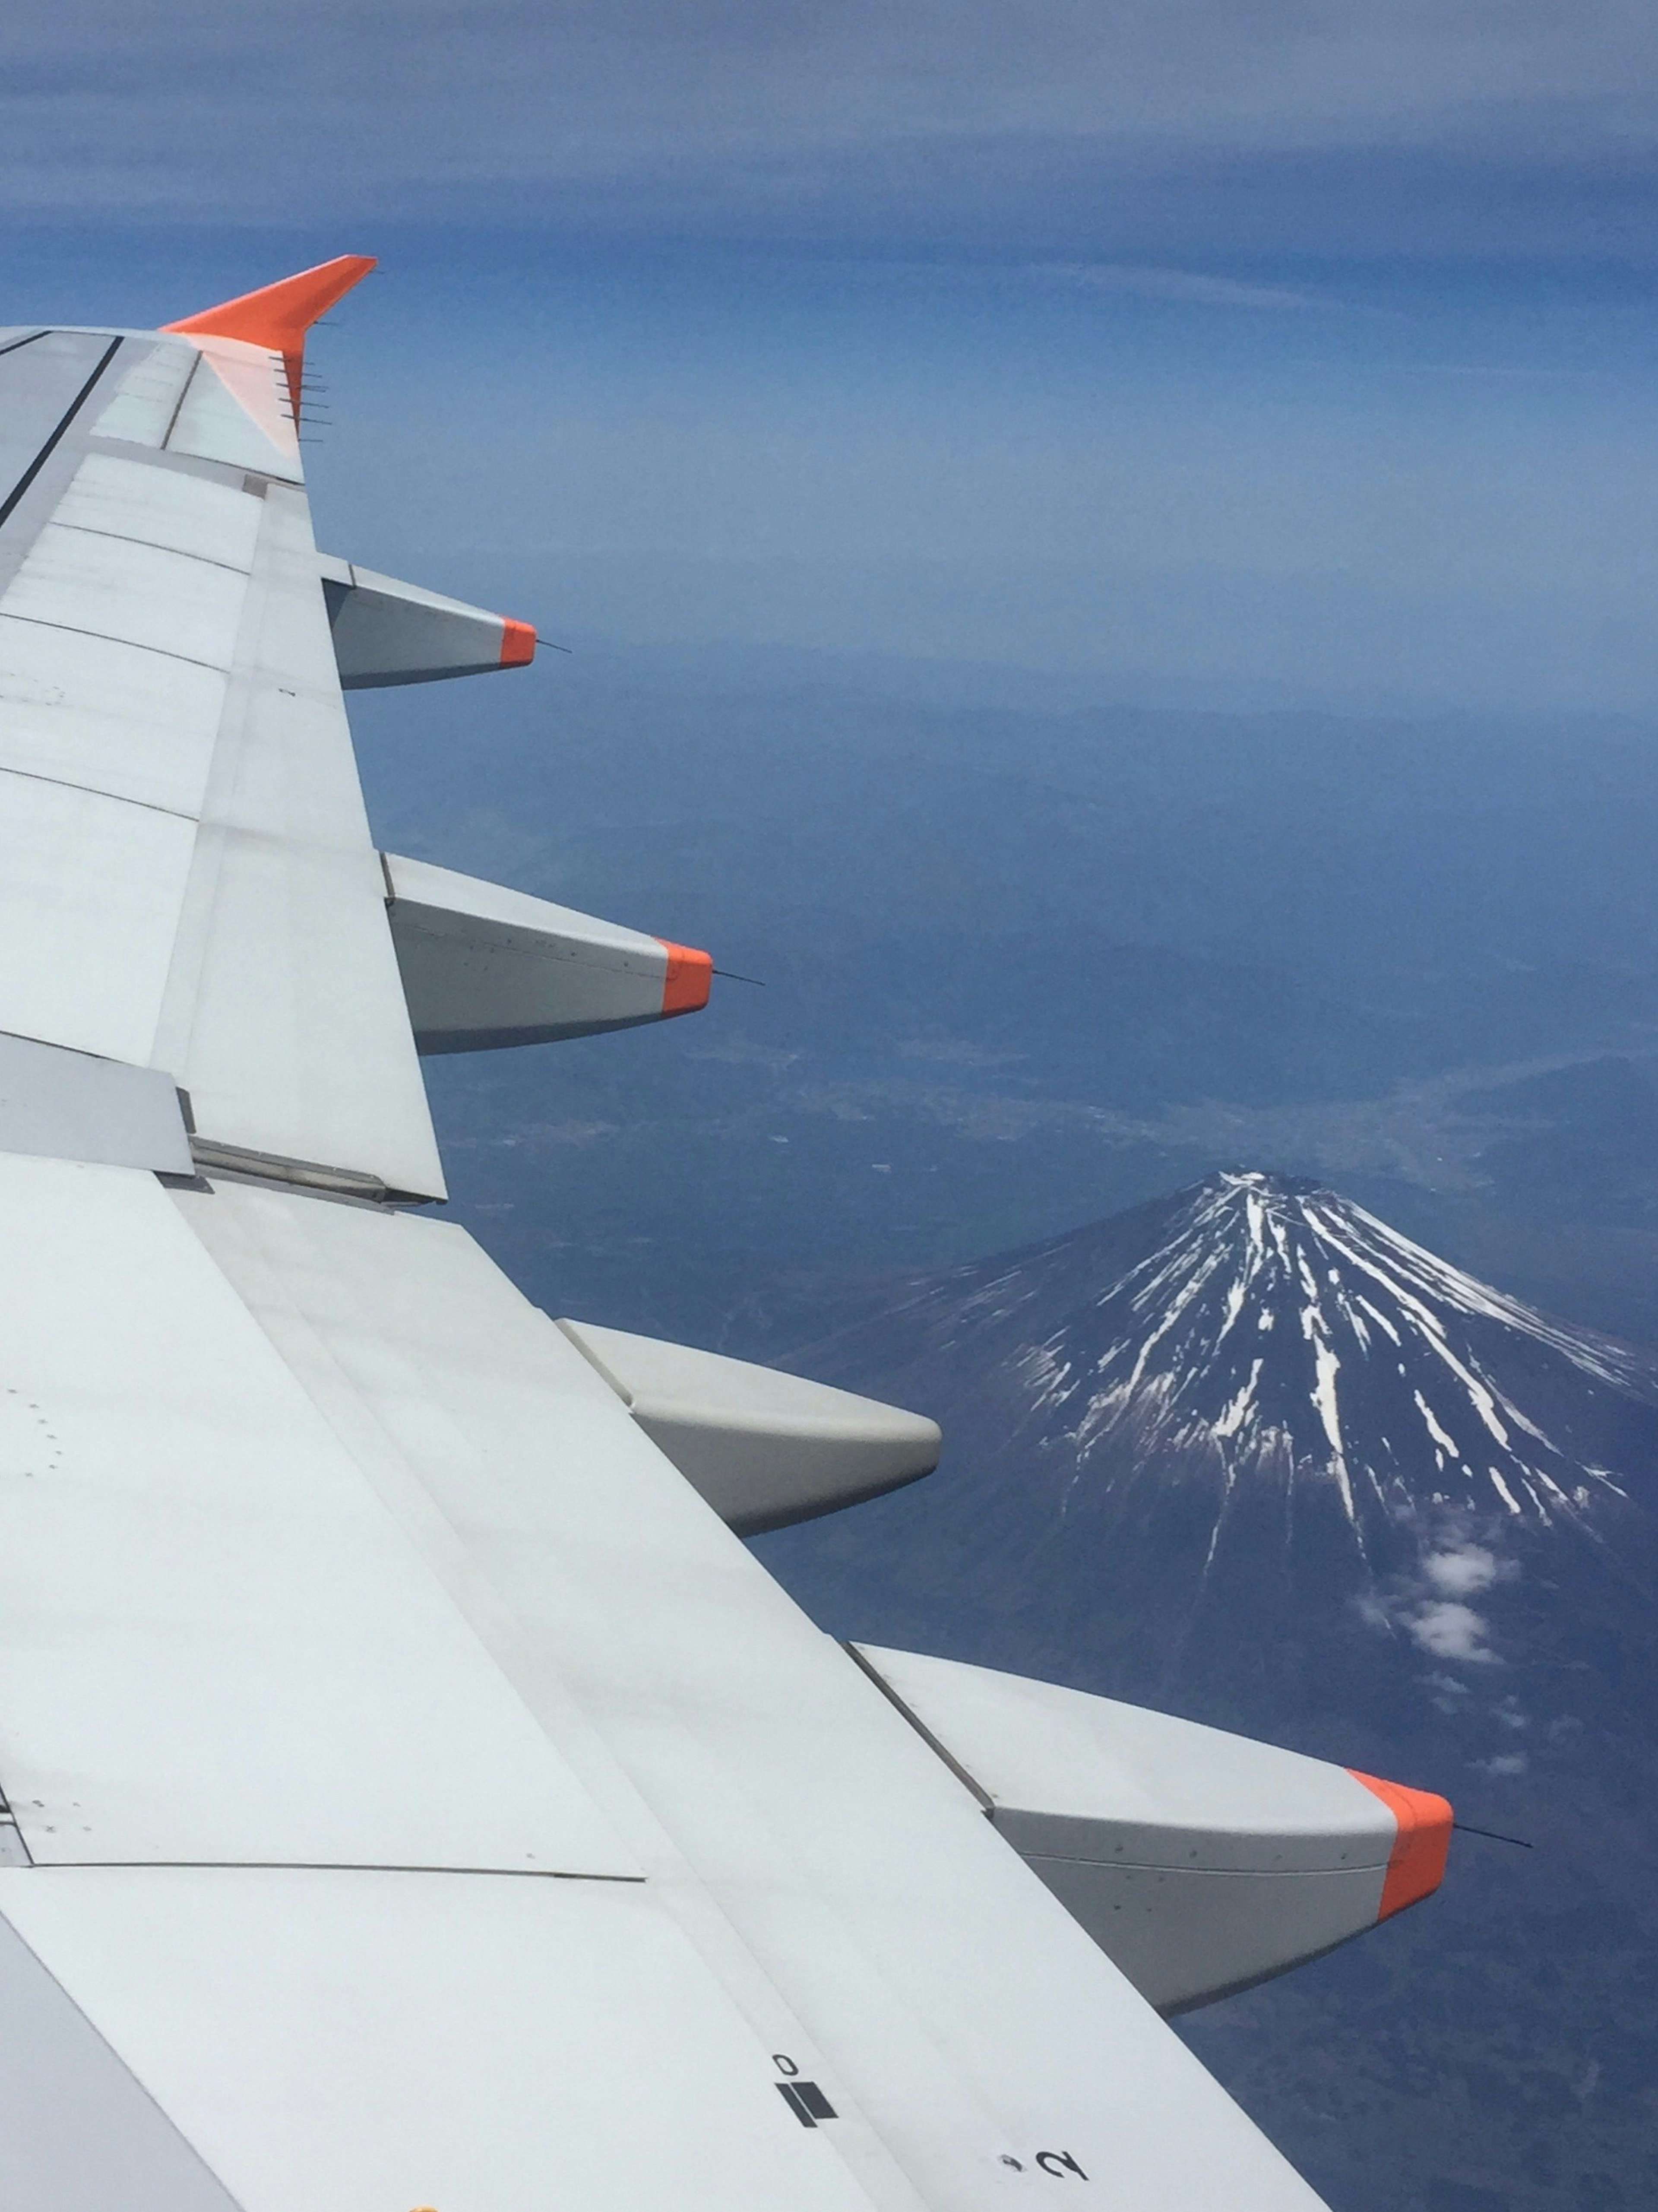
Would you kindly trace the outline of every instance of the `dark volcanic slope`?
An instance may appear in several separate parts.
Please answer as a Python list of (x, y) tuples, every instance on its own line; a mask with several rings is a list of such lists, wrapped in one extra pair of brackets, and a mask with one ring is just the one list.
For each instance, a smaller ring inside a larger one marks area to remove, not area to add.
[[(1238, 1485), (1332, 1486), (1360, 1550), (1368, 1522), (1454, 1503), (1548, 1523), (1556, 1515), (1590, 1514), (1601, 1493), (1625, 1494), (1602, 1457), (1621, 1457), (1631, 1441), (1626, 1401), (1649, 1406), (1658, 1395), (1658, 1361), (1543, 1317), (1452, 1267), (1330, 1192), (1254, 1174), (1224, 1174), (1153, 1216), (1158, 1243), (1016, 1359), (1034, 1416), (1051, 1436), (1061, 1424), (1084, 1467), (1108, 1438), (1132, 1443), (1139, 1461), (1167, 1470), (1213, 1468), (1220, 1481), (1214, 1544)], [(1054, 1288), (1050, 1251), (998, 1276), (961, 1317), (1027, 1285), (1035, 1303)], [(1085, 1236), (1066, 1259), (1099, 1265)], [(1639, 1420), (1643, 1443), (1658, 1433)]]
[[(1020, 1619), (1064, 1665), (1110, 1663), (1114, 1686), (1133, 1693), (1249, 1697), (1249, 1725), (1279, 1728), (1327, 1705), (1357, 1722), (1425, 1656), (1472, 1667), (1548, 1659), (1575, 1625), (1546, 1592), (1570, 1581), (1594, 1616), (1629, 1607), (1637, 1637), (1649, 1599), (1658, 1463), (1658, 1357), (1549, 1319), (1467, 1276), (1326, 1189), (1258, 1173), (1230, 1173), (1040, 1246), (912, 1283), (865, 1321), (800, 1355), (802, 1367), (918, 1405), (944, 1420), (950, 1449), (945, 1471), (902, 1509), (926, 1547), (901, 1547), (911, 1613), (933, 1593)], [(850, 1522), (842, 1540), (862, 1551), (870, 1524)]]
[(1461, 1838), (1444, 1895), (1359, 1947), (1193, 2021), (1191, 2038), (1339, 2207), (1376, 2212), (1600, 2212), (1658, 2203), (1657, 1986), (1658, 1357), (1546, 1318), (1468, 1277), (1323, 1188), (1257, 1173), (1230, 1173), (1044, 1244), (908, 1283), (793, 1364), (936, 1415), (947, 1437), (939, 1474), (890, 1499), (761, 1542), (773, 1570), (835, 1632), (950, 1654), (1153, 1704), (1448, 1793), (1467, 1819), (1533, 1838), (1532, 1854)]
[(1557, 1516), (1592, 1516), (1597, 1498), (1625, 1494), (1607, 1462), (1658, 1443), (1658, 1358), (1547, 1319), (1476, 1281), (1325, 1189), (1255, 1173), (1223, 1174), (1176, 1197), (1004, 1261), (944, 1276), (902, 1304), (891, 1319), (918, 1335), (934, 1358), (999, 1358), (1031, 1434), (1069, 1445), (1081, 1470), (1099, 1460), (1102, 1480), (1121, 1476), (1125, 1447), (1137, 1468), (1216, 1484), (1215, 1547), (1236, 1489), (1269, 1486), (1290, 1501), (1310, 1486), (1333, 1491), (1361, 1552), (1369, 1526), (1433, 1505), (1467, 1505), (1547, 1524)]

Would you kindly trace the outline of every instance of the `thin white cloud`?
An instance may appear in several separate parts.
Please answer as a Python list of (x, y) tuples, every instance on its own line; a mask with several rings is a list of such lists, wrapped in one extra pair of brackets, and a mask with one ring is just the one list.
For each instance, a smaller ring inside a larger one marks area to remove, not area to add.
[(1079, 287), (1177, 303), (1251, 310), (1301, 311), (1319, 304), (1315, 295), (1296, 288), (1261, 284), (1184, 269), (1112, 264), (1042, 264), (1031, 273), (1059, 279)]
[(1433, 1601), (1403, 1614), (1402, 1624), (1418, 1647), (1433, 1657), (1467, 1663), (1495, 1664), (1497, 1655), (1489, 1645), (1490, 1625), (1485, 1618), (1467, 1605), (1450, 1601)]
[[(1516, 1577), (1517, 1565), (1453, 1523), (1426, 1542), (1415, 1570), (1381, 1592), (1370, 1594), (1360, 1607), (1365, 1619), (1405, 1634), (1428, 1657), (1456, 1665), (1487, 1668), (1501, 1663), (1490, 1617), (1469, 1601)], [(1433, 1675), (1428, 1679), (1441, 1710), (1448, 1711), (1467, 1692), (1467, 1685), (1452, 1676)], [(1527, 1725), (1524, 1716), (1511, 1698), (1497, 1709), (1497, 1717), (1513, 1729)]]
[(1488, 1589), (1498, 1579), (1498, 1563), (1490, 1550), (1469, 1542), (1430, 1553), (1423, 1559), (1423, 1571), (1432, 1589), (1445, 1598), (1463, 1599)]

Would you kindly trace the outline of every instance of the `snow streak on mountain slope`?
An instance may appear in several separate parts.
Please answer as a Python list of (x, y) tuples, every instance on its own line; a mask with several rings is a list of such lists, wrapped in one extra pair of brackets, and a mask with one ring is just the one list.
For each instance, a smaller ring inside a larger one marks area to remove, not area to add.
[[(817, 1538), (817, 1577), (839, 1576), (871, 1634), (958, 1642), (965, 1621), (1046, 1650), (1116, 1695), (1196, 1698), (1195, 1711), (1273, 1732), (1287, 1713), (1362, 1710), (1391, 1732), (1390, 1710), (1472, 1696), (1490, 1727), (1513, 1728), (1520, 1665), (1564, 1668), (1578, 1714), (1606, 1670), (1583, 1671), (1595, 1635), (1647, 1648), (1658, 1621), (1658, 1356), (1552, 1319), (1467, 1276), (1330, 1191), (1297, 1179), (1235, 1170), (1035, 1246), (911, 1280), (848, 1329), (798, 1354), (800, 1369), (929, 1412), (944, 1426), (945, 1462), (932, 1480)], [(1485, 1741), (1480, 1759), (1513, 1756)]]
[[(1170, 1203), (1162, 1238), (1061, 1327), (1019, 1354), (1032, 1417), (1067, 1431), (1082, 1474), (1102, 1440), (1121, 1437), (1148, 1463), (1212, 1459), (1223, 1479), (1221, 1512), (1241, 1480), (1333, 1483), (1354, 1535), (1363, 1542), (1363, 1503), (1390, 1515), (1430, 1504), (1483, 1507), (1540, 1522), (1590, 1512), (1598, 1492), (1625, 1493), (1613, 1471), (1582, 1459), (1548, 1405), (1587, 1391), (1653, 1397), (1658, 1373), (1649, 1358), (1546, 1318), (1469, 1277), (1327, 1190), (1254, 1172), (1220, 1174)], [(1017, 1309), (1029, 1255), (963, 1302), (961, 1321)]]

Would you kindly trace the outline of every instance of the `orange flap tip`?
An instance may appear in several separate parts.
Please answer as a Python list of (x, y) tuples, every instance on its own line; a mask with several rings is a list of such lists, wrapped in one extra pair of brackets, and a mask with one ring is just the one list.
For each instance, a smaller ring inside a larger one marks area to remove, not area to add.
[(668, 957), (661, 1012), (665, 1017), (703, 1009), (709, 999), (713, 971), (712, 956), (705, 951), (684, 947), (665, 940), (660, 940)]
[(306, 333), (324, 313), (377, 265), (374, 257), (342, 256), (189, 317), (161, 326), (167, 332), (187, 335), (216, 336), (244, 341), (286, 356), (302, 353)]
[(1385, 1874), (1377, 1919), (1383, 1919), (1427, 1897), (1437, 1888), (1444, 1875), (1454, 1820), (1453, 1806), (1442, 1796), (1376, 1778), (1357, 1770), (1348, 1770), (1354, 1778), (1382, 1801), (1395, 1816), (1396, 1835)]
[(505, 617), (499, 665), (503, 668), (526, 665), (534, 659), (537, 641), (537, 631), (532, 624)]

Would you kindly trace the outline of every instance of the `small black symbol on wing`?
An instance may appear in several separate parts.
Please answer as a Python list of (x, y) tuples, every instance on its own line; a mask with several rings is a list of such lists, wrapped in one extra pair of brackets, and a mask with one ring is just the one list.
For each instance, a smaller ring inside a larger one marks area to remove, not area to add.
[(1085, 2180), (1089, 2178), (1076, 2159), (1068, 2152), (1042, 2151), (1036, 2154), (1035, 2162), (1043, 2172), (1056, 2178), (1066, 2178), (1067, 2172)]
[(775, 2085), (803, 2126), (812, 2129), (822, 2120), (835, 2118), (839, 2116), (818, 2085), (811, 2080), (794, 2079), (780, 2081)]

